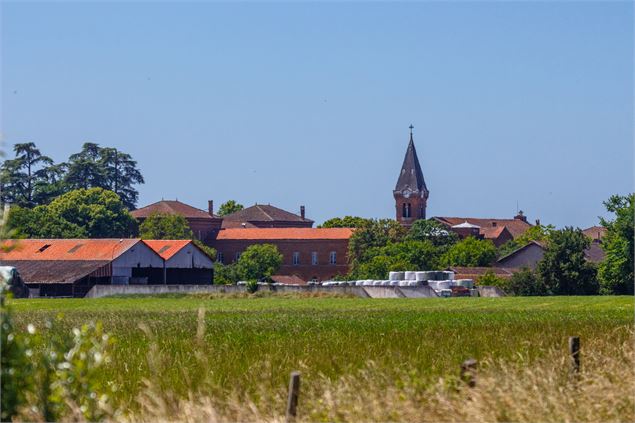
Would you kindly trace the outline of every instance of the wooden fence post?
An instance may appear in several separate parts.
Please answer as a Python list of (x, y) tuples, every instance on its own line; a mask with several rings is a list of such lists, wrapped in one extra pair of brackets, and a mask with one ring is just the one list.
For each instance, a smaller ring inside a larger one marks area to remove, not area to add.
[(571, 369), (573, 374), (578, 374), (580, 370), (580, 337), (569, 337), (569, 351), (571, 362)]
[(460, 376), (463, 381), (468, 384), (469, 387), (475, 387), (476, 383), (476, 371), (478, 364), (477, 360), (472, 358), (465, 361), (461, 364), (461, 371)]
[(297, 412), (297, 407), (300, 385), (300, 373), (296, 371), (291, 373), (289, 385), (288, 400), (287, 404), (286, 417), (286, 422), (294, 422)]

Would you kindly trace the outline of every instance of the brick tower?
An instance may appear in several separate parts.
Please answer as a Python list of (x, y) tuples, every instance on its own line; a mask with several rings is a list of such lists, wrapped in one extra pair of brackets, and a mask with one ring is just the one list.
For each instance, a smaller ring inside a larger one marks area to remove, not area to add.
[(429, 192), (426, 186), (420, 164), (417, 155), (414, 143), (412, 130), (414, 127), (410, 124), (410, 139), (401, 170), (396, 186), (393, 192), (396, 208), (396, 220), (405, 226), (410, 226), (416, 220), (426, 218), (426, 209)]

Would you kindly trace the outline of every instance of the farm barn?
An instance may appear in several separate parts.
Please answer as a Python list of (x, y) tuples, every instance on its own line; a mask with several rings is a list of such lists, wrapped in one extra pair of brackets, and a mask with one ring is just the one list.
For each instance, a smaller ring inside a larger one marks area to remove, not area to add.
[[(164, 275), (175, 278), (182, 277), (183, 280), (174, 279), (172, 283), (192, 283), (207, 284), (211, 283), (212, 267), (210, 259), (189, 241), (174, 242), (161, 253), (154, 251), (147, 242), (139, 239), (26, 239), (5, 241), (4, 246), (13, 246), (7, 251), (0, 251), (0, 265), (15, 267), (30, 290), (32, 296), (53, 297), (83, 297), (95, 285), (126, 284), (165, 284)], [(163, 244), (160, 249), (168, 246)]]
[(213, 259), (209, 256), (191, 240), (143, 240), (147, 245), (162, 258), (164, 265), (161, 271), (161, 282), (165, 284), (211, 284), (213, 280)]

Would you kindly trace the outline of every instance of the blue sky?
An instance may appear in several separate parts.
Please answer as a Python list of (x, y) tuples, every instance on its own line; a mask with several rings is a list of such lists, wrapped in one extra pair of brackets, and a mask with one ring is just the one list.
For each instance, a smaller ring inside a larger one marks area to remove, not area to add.
[(2, 134), (6, 150), (15, 142), (34, 141), (43, 152), (62, 162), (88, 140), (132, 154), (147, 180), (140, 190), (140, 205), (174, 197), (203, 209), (211, 198), (217, 205), (231, 198), (245, 204), (270, 203), (295, 212), (304, 203), (308, 216), (319, 222), (334, 216), (394, 217), (393, 191), (408, 142), (408, 126), (413, 123), (416, 144), (430, 194), (428, 209), (429, 216), (513, 217), (517, 202), (530, 218), (557, 225), (591, 226), (603, 212), (602, 201), (613, 194), (633, 191), (633, 6), (631, 2), (601, 2), (213, 3), (30, 3), (2, 2)]

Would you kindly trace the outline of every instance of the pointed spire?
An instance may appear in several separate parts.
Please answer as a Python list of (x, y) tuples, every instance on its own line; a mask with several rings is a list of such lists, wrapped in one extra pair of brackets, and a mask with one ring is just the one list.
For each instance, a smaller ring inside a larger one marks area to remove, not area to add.
[(403, 191), (408, 190), (412, 193), (422, 193), (426, 197), (428, 196), (428, 192), (416, 151), (413, 138), (413, 131), (414, 126), (410, 124), (410, 138), (409, 142), (402, 166), (401, 172), (398, 179), (395, 189), (395, 191)]

